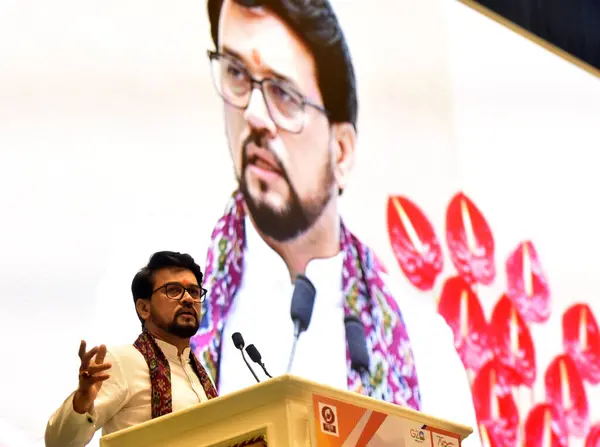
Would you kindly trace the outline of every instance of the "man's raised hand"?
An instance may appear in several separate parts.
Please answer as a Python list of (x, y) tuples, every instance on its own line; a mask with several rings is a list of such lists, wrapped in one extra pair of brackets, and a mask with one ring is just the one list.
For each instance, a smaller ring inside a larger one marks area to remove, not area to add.
[(82, 414), (91, 411), (94, 402), (102, 386), (102, 383), (111, 376), (105, 371), (110, 369), (112, 365), (104, 362), (107, 350), (105, 345), (101, 345), (86, 352), (86, 342), (82, 340), (79, 349), (79, 355), (81, 362), (79, 370), (79, 384), (73, 399), (73, 407), (76, 412)]

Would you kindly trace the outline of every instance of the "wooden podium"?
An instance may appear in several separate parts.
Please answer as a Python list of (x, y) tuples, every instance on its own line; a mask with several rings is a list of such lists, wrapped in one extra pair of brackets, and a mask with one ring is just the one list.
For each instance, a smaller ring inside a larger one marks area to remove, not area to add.
[(434, 445), (431, 438), (435, 439), (435, 446), (460, 447), (460, 441), (473, 432), (471, 428), (428, 416), (422, 413), (380, 401), (355, 393), (335, 389), (289, 375), (284, 375), (255, 385), (241, 391), (213, 399), (207, 402), (101, 437), (100, 447), (190, 447), (211, 446), (218, 447), (267, 446), (271, 447), (304, 446), (354, 447), (361, 446), (385, 447), (390, 446), (429, 447)]

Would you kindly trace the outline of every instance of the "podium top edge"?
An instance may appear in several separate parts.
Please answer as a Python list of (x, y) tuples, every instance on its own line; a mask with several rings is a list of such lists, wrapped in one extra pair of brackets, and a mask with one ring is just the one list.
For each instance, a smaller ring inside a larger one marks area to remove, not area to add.
[[(338, 389), (289, 374), (285, 374), (250, 386), (244, 389), (220, 396), (179, 411), (103, 436), (102, 440), (108, 443), (116, 438), (123, 439), (133, 437), (140, 429), (145, 428), (151, 429), (156, 424), (162, 424), (162, 429), (167, 430), (170, 425), (175, 425), (186, 420), (192, 421), (198, 418), (211, 419), (217, 414), (239, 414), (253, 409), (259, 406), (269, 405), (282, 400), (297, 400), (306, 401), (314, 394), (390, 415), (410, 420), (431, 428), (448, 431), (457, 434), (463, 439), (470, 435), (474, 431), (471, 427), (435, 417), (415, 410), (379, 400), (354, 392)], [(219, 411), (214, 411), (218, 407)]]

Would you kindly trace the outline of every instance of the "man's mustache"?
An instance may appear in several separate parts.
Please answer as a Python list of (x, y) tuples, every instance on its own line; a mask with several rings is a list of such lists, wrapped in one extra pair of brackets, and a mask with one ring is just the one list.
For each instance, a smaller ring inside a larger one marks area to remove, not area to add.
[(176, 316), (178, 316), (182, 314), (190, 314), (197, 318), (197, 314), (195, 310), (191, 308), (183, 308), (176, 313)]
[(247, 147), (252, 143), (259, 147), (264, 149), (269, 150), (268, 144), (266, 140), (267, 136), (267, 132), (263, 130), (252, 130), (249, 134), (244, 141), (242, 147), (243, 145), (244, 150), (247, 150)]
[(274, 161), (286, 180), (287, 180), (287, 173), (282, 162), (277, 155), (275, 151), (272, 150), (267, 140), (267, 131), (252, 131), (245, 139), (242, 144), (242, 172), (244, 172), (250, 163), (256, 161), (250, 159), (248, 153), (250, 144), (253, 144), (257, 147), (269, 152), (273, 157)]

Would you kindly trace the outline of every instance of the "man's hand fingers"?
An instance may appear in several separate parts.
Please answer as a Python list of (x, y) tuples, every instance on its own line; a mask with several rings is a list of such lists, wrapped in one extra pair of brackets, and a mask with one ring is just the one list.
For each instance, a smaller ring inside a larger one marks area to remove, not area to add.
[(98, 350), (98, 347), (94, 347), (89, 351), (84, 354), (81, 363), (81, 369), (86, 369), (89, 365), (91, 360), (96, 354)]
[(88, 366), (87, 370), (90, 375), (94, 375), (97, 373), (110, 369), (113, 366), (109, 363), (105, 363), (101, 364)]
[(106, 364), (92, 366), (88, 369), (80, 372), (79, 377), (80, 388), (88, 388), (92, 385), (98, 381), (98, 377), (106, 377), (101, 380), (104, 380), (111, 375), (106, 372), (110, 369), (112, 365), (105, 363)]
[(96, 364), (102, 364), (104, 361), (107, 351), (107, 349), (105, 345), (100, 345), (100, 347), (99, 347), (95, 358), (94, 361)]
[(80, 359), (83, 361), (83, 358), (86, 351), (86, 344), (85, 340), (81, 340), (81, 341), (78, 354)]
[(95, 347), (86, 352), (86, 343), (83, 339), (80, 344), (79, 352), (79, 356), (81, 360), (79, 379), (80, 384), (79, 388), (86, 391), (96, 383), (102, 382), (108, 379), (111, 376), (103, 372), (113, 367), (110, 363), (103, 363), (107, 352), (106, 346)]
[(104, 374), (98, 374), (90, 377), (89, 382), (90, 380), (91, 384), (94, 384), (105, 381), (110, 378), (110, 375), (106, 373), (102, 373)]

